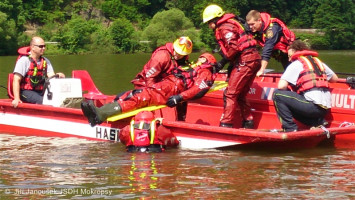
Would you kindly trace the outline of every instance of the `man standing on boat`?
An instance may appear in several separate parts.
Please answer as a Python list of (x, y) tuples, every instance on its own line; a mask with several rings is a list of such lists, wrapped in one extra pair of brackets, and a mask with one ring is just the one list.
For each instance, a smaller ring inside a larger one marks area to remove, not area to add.
[[(288, 54), (292, 63), (289, 65), (281, 77), (278, 86), (278, 90), (275, 91), (273, 95), (273, 99), (277, 114), (282, 125), (283, 130), (286, 132), (298, 131), (298, 127), (293, 118), (309, 126), (317, 126), (326, 124), (324, 118), (331, 106), (331, 95), (329, 89), (328, 82), (336, 82), (338, 79), (337, 75), (324, 63), (317, 58), (318, 54), (319, 53), (309, 50), (305, 43), (299, 40), (295, 40), (289, 47)], [(294, 91), (286, 90), (290, 87)]]
[[(154, 84), (159, 82), (165, 77), (171, 74), (171, 72), (179, 66), (185, 66), (189, 64), (188, 55), (192, 52), (193, 44), (190, 38), (184, 36), (175, 40), (174, 43), (167, 43), (162, 46), (157, 48), (153, 53), (150, 59), (144, 66), (142, 71), (137, 74), (135, 78), (131, 81), (134, 85), (134, 90), (128, 93), (127, 92), (121, 93), (116, 96), (115, 101), (116, 101), (120, 98), (125, 98), (125, 96), (130, 95), (141, 92), (144, 87), (150, 87)], [(177, 106), (178, 120), (183, 121), (185, 117), (187, 106), (187, 102), (183, 102)]]
[(172, 70), (170, 75), (164, 77), (161, 81), (146, 87), (142, 88), (140, 92), (127, 96), (124, 98), (120, 98), (112, 103), (106, 104), (99, 108), (95, 107), (91, 101), (87, 102), (82, 102), (81, 107), (84, 114), (88, 119), (88, 120), (92, 127), (105, 121), (108, 117), (122, 113), (125, 113), (139, 108), (156, 105), (166, 105), (170, 107), (175, 107), (180, 103), (187, 100), (199, 98), (206, 94), (214, 82), (215, 75), (214, 74), (216, 60), (212, 54), (204, 53), (199, 58), (196, 64), (184, 67), (180, 66)]
[(291, 63), (288, 61), (287, 50), (288, 46), (295, 40), (295, 34), (287, 28), (284, 22), (276, 18), (272, 18), (269, 13), (261, 13), (255, 10), (251, 10), (246, 16), (246, 20), (251, 32), (254, 34), (254, 38), (257, 40), (259, 45), (263, 47), (262, 54), (261, 68), (256, 75), (259, 76), (263, 74), (268, 64), (270, 58), (273, 57), (283, 65), (284, 69)]
[(239, 106), (242, 119), (242, 127), (247, 128), (254, 128), (253, 118), (250, 106), (246, 99), (246, 96), (255, 77), (257, 72), (260, 68), (260, 62), (261, 58), (256, 48), (257, 42), (253, 39), (252, 35), (247, 33), (240, 18), (232, 14), (225, 14), (221, 7), (214, 5), (208, 5), (203, 12), (203, 22), (208, 24), (210, 29), (213, 29), (217, 40), (223, 54), (223, 59), (218, 62), (219, 70), (223, 68), (227, 61), (231, 63), (229, 64), (233, 67), (228, 78), (228, 86), (224, 92), (224, 101), (225, 99), (224, 110), (220, 122), (220, 126), (225, 127), (232, 127), (235, 120), (237, 107)]
[(64, 78), (66, 76), (62, 73), (55, 74), (52, 65), (48, 59), (43, 56), (46, 46), (44, 40), (40, 37), (33, 37), (30, 42), (30, 46), (21, 48), (25, 50), (24, 54), (17, 61), (14, 70), (13, 86), (12, 91), (13, 89), (14, 98), (12, 102), (13, 107), (17, 107), (19, 103), (25, 102), (29, 103), (42, 104), (43, 100), (44, 88), (45, 79), (56, 75), (60, 78)]

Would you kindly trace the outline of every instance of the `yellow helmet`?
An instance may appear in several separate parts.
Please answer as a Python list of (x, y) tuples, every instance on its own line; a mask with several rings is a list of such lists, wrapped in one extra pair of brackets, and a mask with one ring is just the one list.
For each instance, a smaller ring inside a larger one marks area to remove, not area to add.
[(191, 54), (193, 45), (191, 39), (188, 37), (184, 36), (179, 38), (173, 43), (173, 47), (176, 52), (181, 55), (186, 55)]
[(211, 5), (207, 6), (204, 10), (203, 15), (203, 23), (205, 23), (217, 17), (220, 17), (224, 15), (224, 11), (223, 10), (220, 6), (216, 5)]

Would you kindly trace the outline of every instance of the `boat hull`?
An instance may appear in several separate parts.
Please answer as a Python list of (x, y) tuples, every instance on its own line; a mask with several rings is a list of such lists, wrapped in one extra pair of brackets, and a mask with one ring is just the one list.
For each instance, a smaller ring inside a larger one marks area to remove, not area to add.
[(19, 108), (13, 108), (10, 102), (5, 100), (0, 100), (0, 132), (5, 133), (10, 133), (18, 135), (47, 136), (45, 137), (76, 137), (94, 140), (119, 141), (119, 134), (120, 128), (128, 122), (114, 123), (104, 123), (98, 126), (92, 127), (89, 125), (87, 120), (83, 115), (80, 109), (66, 108), (62, 108), (44, 105), (24, 104), (26, 103), (20, 104)]

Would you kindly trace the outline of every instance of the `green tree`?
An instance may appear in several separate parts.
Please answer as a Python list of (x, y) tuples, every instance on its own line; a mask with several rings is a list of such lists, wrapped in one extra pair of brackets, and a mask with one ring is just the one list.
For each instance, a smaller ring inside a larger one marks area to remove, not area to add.
[(148, 26), (143, 32), (143, 40), (148, 40), (151, 50), (155, 48), (168, 42), (174, 41), (177, 38), (181, 36), (189, 36), (193, 41), (198, 40), (197, 35), (198, 35), (193, 24), (184, 14), (181, 10), (177, 9), (172, 9), (160, 12), (155, 15)]
[(321, 29), (325, 33), (325, 37), (330, 41), (330, 47), (333, 49), (354, 49), (355, 45), (355, 40), (354, 36), (355, 28), (354, 14), (355, 10), (355, 6), (352, 0), (344, 0), (340, 1), (336, 0), (322, 0), (314, 16), (314, 27)]
[(114, 43), (118, 50), (118, 52), (131, 52), (133, 51), (133, 47), (135, 43), (136, 42), (132, 41), (131, 37), (135, 30), (129, 20), (122, 18), (117, 18), (113, 23), (110, 28), (110, 33), (113, 39)]
[(90, 48), (91, 52), (99, 53), (104, 54), (108, 53), (108, 54), (112, 53), (116, 53), (118, 52), (117, 48), (114, 44), (114, 41), (110, 32), (109, 29), (108, 29), (101, 25), (92, 35), (91, 33), (91, 41)]
[(0, 55), (8, 55), (15, 54), (18, 47), (17, 43), (18, 39), (22, 34), (23, 30), (24, 30), (23, 25), (25, 23), (25, 19), (23, 15), (22, 2), (21, 0), (2, 0), (0, 3)]
[[(210, 4), (220, 5), (228, 13), (233, 13), (243, 18), (252, 9), (267, 12), (285, 22), (289, 27), (306, 28), (319, 28), (324, 35), (302, 35), (303, 40), (308, 38), (313, 47), (332, 49), (354, 49), (354, 14), (355, 10), (353, 0), (306, 0), (292, 1), (276, 0), (270, 1), (248, 0), (162, 0), (46, 0), (1, 0), (0, 5), (0, 32), (0, 55), (16, 53), (18, 46), (28, 44), (28, 38), (32, 36), (34, 32), (25, 32), (25, 27), (37, 28), (34, 33), (52, 41), (63, 41), (61, 48), (68, 53), (89, 52), (100, 46), (100, 52), (132, 52), (136, 50), (151, 50), (155, 47), (182, 35), (189, 35), (194, 41), (194, 50), (206, 49), (206, 44), (211, 50), (216, 46), (212, 31), (202, 22), (202, 13), (205, 7)], [(115, 29), (121, 26), (127, 33)], [(116, 19), (128, 19), (124, 21), (116, 23)], [(151, 43), (139, 43), (139, 41), (148, 41)], [(109, 25), (118, 26), (110, 29)], [(73, 25), (79, 22), (83, 25)], [(79, 32), (71, 30), (72, 27)], [(78, 20), (79, 15), (83, 20)], [(133, 34), (131, 31), (134, 26)]]
[(308, 28), (312, 27), (313, 21), (313, 16), (319, 6), (319, 1), (309, 0), (305, 0), (301, 1), (292, 1), (287, 4), (289, 4), (289, 8), (291, 8), (292, 16), (291, 20), (288, 24), (292, 27), (301, 28)]
[(55, 37), (58, 42), (60, 42), (60, 47), (64, 49), (67, 53), (81, 53), (86, 51), (87, 49), (84, 47), (88, 47), (91, 42), (90, 38), (92, 33), (94, 33), (98, 28), (98, 23), (93, 20), (86, 21), (82, 17), (78, 16), (74, 16), (70, 21), (61, 28), (60, 27), (59, 32), (57, 36)]
[(128, 19), (132, 21), (137, 21), (142, 18), (145, 13), (141, 11), (147, 6), (150, 5), (149, 1), (147, 0), (137, 0), (133, 1), (129, 0), (128, 1), (114, 0), (107, 0), (102, 3), (101, 8), (104, 14), (107, 18), (124, 18)]
[(8, 17), (5, 13), (1, 12), (0, 13), (0, 55), (7, 55), (15, 52), (15, 49), (17, 45), (17, 36), (16, 31), (17, 31), (15, 23), (16, 22), (12, 19), (8, 19)]

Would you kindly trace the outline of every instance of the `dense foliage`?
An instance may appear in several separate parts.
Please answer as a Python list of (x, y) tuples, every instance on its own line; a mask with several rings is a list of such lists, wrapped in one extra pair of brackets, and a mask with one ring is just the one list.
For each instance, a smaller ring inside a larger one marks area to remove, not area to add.
[(193, 39), (194, 45), (194, 50), (211, 49), (216, 45), (212, 33), (202, 21), (202, 13), (204, 8), (211, 3), (219, 4), (226, 12), (231, 12), (243, 17), (252, 9), (270, 13), (273, 16), (282, 19), (290, 28), (307, 29), (314, 28), (320, 32), (314, 34), (296, 33), (297, 37), (308, 40), (312, 47), (318, 49), (355, 49), (355, 40), (353, 36), (355, 29), (354, 17), (355, 7), (353, 0), (301, 0), (297, 1), (275, 0), (271, 1), (249, 0), (215, 0), (211, 1), (201, 0), (89, 0), (1, 0), (0, 5), (0, 55), (8, 55), (15, 54), (18, 47), (28, 44), (31, 36), (36, 35), (42, 36), (46, 41), (57, 42), (47, 48), (47, 53), (66, 53), (70, 54), (87, 53), (128, 53), (140, 51), (151, 51), (157, 46), (169, 41), (173, 41), (177, 36), (186, 35)]

